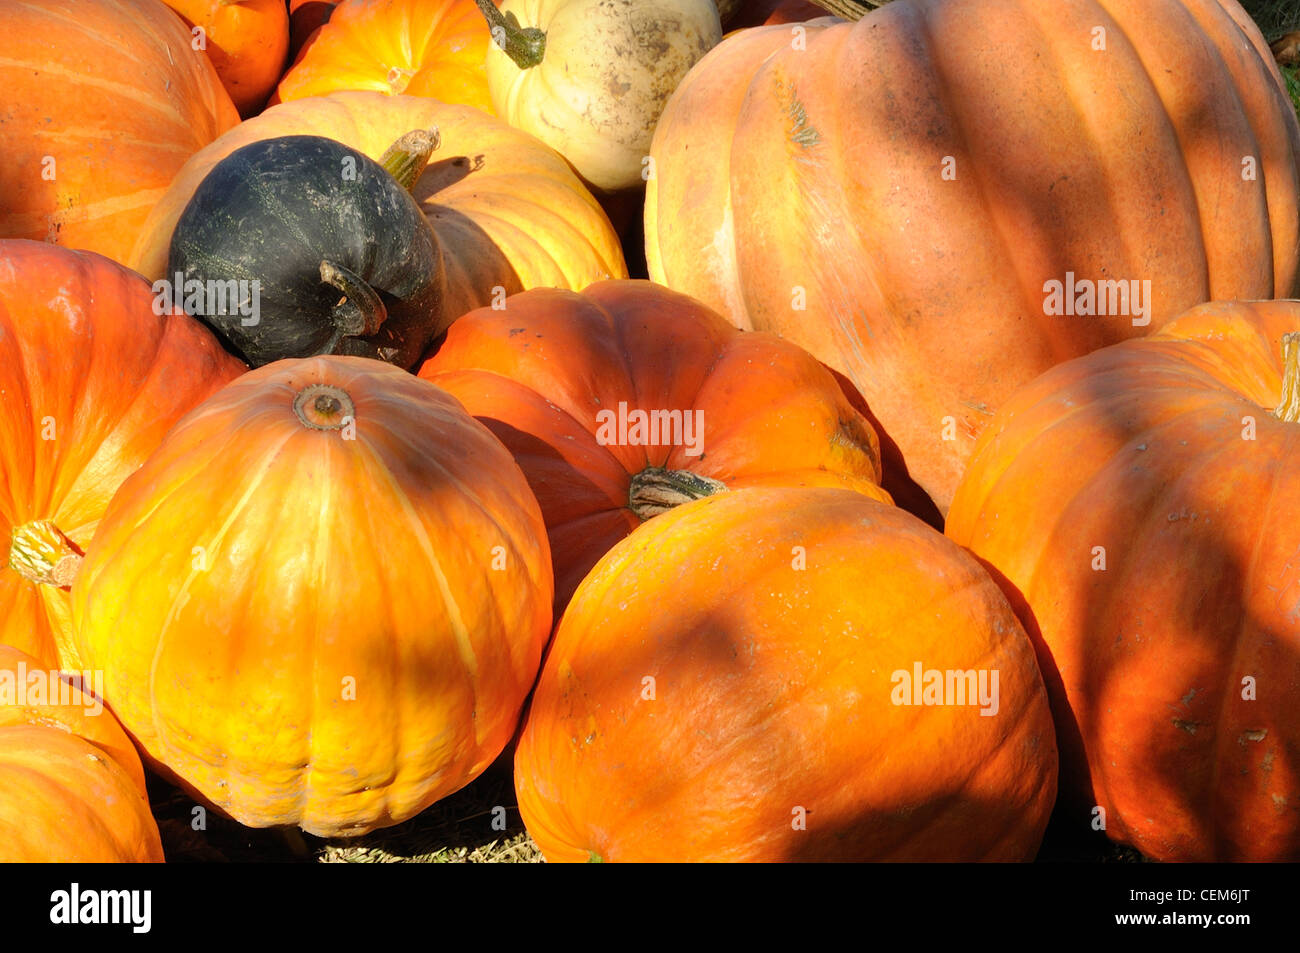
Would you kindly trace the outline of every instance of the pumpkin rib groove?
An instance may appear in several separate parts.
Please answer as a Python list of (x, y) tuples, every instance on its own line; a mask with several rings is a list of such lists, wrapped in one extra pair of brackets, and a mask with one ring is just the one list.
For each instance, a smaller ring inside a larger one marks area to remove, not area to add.
[[(526, 556), (519, 548), (513, 533), (509, 533), (474, 488), (458, 484), (462, 493), (473, 502), (480, 512), (501, 534), (503, 541), (509, 545), (512, 555), (519, 559), (521, 565), (529, 565)], [(407, 434), (389, 431), (388, 437), (414, 450), (419, 450), (418, 445), (411, 442)], [(449, 482), (454, 482), (451, 473), (440, 461), (435, 460), (431, 463), (440, 470)], [(439, 413), (430, 415), (451, 422), (452, 418), (448, 415)]]
[[(387, 467), (377, 465), (383, 458), (368, 436), (358, 433), (357, 438), (367, 448), (369, 462), (376, 464), (373, 468), (389, 487), (414, 531), (413, 538), (417, 541), (433, 572), (440, 596), (452, 627), (460, 656), (469, 676), (473, 696), (477, 700), (477, 690), (473, 678), (477, 673), (477, 658), (460, 606), (455, 600), (442, 564), (433, 547), (426, 530), (405, 490), (395, 479)], [(449, 474), (439, 463), (444, 475)], [(476, 739), (479, 730), (476, 725)]]
[(68, 69), (56, 63), (46, 62), (29, 63), (0, 56), (0, 66), (46, 73), (70, 86), (81, 86), (112, 93), (124, 99), (130, 100), (138, 107), (146, 107), (151, 111), (167, 118), (175, 126), (188, 132), (190, 127), (171, 104), (150, 96), (127, 84), (85, 75)]
[[(276, 458), (294, 435), (290, 433), (266, 453), (256, 475), (243, 495), (237, 502), (211, 541), (212, 552), (219, 552), (221, 544), (240, 514), (248, 505), (258, 489), (267, 478)], [(191, 562), (191, 567), (184, 581), (173, 598), (157, 638), (157, 644), (150, 663), (147, 690), (151, 692), (157, 680), (157, 668), (162, 655), (169, 629), (175, 620), (182, 602), (182, 596), (187, 596), (191, 585), (200, 571)], [(161, 750), (175, 750), (162, 726), (159, 707), (150, 705), (150, 712), (155, 734)], [(181, 489), (181, 484), (173, 484), (171, 496)], [(145, 525), (142, 521), (136, 529), (137, 533)]]

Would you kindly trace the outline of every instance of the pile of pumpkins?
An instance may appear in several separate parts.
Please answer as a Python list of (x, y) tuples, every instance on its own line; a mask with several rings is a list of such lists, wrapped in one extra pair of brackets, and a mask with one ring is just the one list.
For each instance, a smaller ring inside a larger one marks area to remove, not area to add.
[(1052, 816), (1163, 861), (1300, 860), (1300, 547), (1285, 520), (1300, 509), (1300, 240), (1300, 123), (1264, 37), (1235, 0), (895, 1), (870, 11), (850, 0), (341, 0), (16, 0), (0, 7), (0, 629), (0, 860), (162, 861), (144, 784), (147, 768), (238, 823), (350, 838), (408, 820), (509, 756), (526, 829), (549, 861), (1033, 860)]

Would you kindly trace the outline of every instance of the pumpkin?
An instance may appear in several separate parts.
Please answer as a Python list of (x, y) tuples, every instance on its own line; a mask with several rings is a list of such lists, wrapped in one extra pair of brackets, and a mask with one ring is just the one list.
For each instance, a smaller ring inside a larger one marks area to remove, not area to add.
[(429, 321), (442, 329), (462, 314), (531, 286), (581, 288), (600, 279), (627, 277), (618, 239), (600, 206), (559, 156), (536, 140), (475, 109), (412, 96), (389, 96), (373, 92), (343, 92), (281, 104), (246, 122), (191, 158), (151, 215), (129, 260), (134, 268), (150, 278), (164, 278), (172, 235), (180, 215), (202, 180), (217, 163), (241, 147), (257, 141), (291, 135), (310, 135), (328, 137), (372, 158), (382, 158), (398, 140), (414, 130), (436, 130), (441, 144), (411, 190), (432, 229), (442, 267), (435, 280), (441, 295), (439, 310)]
[(82, 683), (44, 667), (42, 660), (0, 643), (0, 862), (162, 862), (163, 854), (158, 829), (150, 813), (141, 762), (124, 730), (92, 690), (93, 677)]
[(882, 500), (879, 448), (872, 426), (852, 407), (829, 372), (804, 351), (770, 335), (739, 332), (718, 315), (686, 297), (645, 281), (613, 281), (594, 284), (581, 293), (540, 288), (506, 299), (504, 309), (482, 308), (455, 321), (436, 354), (420, 368), (420, 375), (453, 395), (509, 448), (539, 500), (549, 536), (559, 609), (603, 554), (644, 521), (682, 502), (740, 487), (766, 485), (829, 485), (849, 487)]
[(169, 427), (191, 408), (245, 370), (198, 322), (164, 307), (155, 311), (155, 293), (139, 276), (101, 256), (23, 240), (0, 240), (0, 443), (0, 641), (33, 655), (49, 666), (83, 669), (73, 646), (68, 588), (76, 565), (116, 489), (156, 447)]
[(1263, 38), (1234, 1), (1162, 0), (1138, 4), (1078, 0), (1065, 4), (894, 1), (853, 24), (825, 20), (740, 31), (707, 55), (678, 88), (663, 111), (651, 151), (656, 175), (647, 183), (646, 248), (649, 277), (701, 300), (741, 326), (780, 333), (848, 376), (863, 394), (921, 486), (945, 512), (977, 437), (1010, 392), (1055, 364), (1154, 329), (1195, 304), (1211, 299), (1283, 297), (1300, 288), (1300, 129)]
[(1030, 860), (1038, 849), (1055, 796), (1057, 760), (1049, 707), (1030, 643), (997, 585), (971, 556), (904, 511), (841, 488), (747, 488), (687, 503), (641, 527), (613, 548), (581, 584), (557, 629), (516, 749), (516, 785), (522, 819), (548, 861)]
[(696, 62), (721, 39), (721, 25), (712, 0), (502, 0), (499, 11), (486, 0), (478, 2), (500, 42), (489, 44), (486, 63), (489, 89), (497, 114), (561, 152), (588, 184), (609, 192), (641, 187), (650, 172), (646, 160), (657, 120), (671, 92)]
[(104, 671), (104, 694), (153, 767), (247, 826), (297, 825), (318, 836), (354, 835), (403, 821), (474, 779), (498, 756), (514, 732), (551, 626), (552, 583), (544, 524), (528, 484), (504, 447), (448, 395), (405, 371), (363, 357), (321, 357), (283, 361), (249, 372), (204, 402), (172, 429), (148, 461), (118, 490), (87, 552), (72, 592), (78, 647), (91, 666)]
[[(255, 367), (281, 358), (340, 353), (383, 359), (406, 367), (417, 361), (437, 332), (439, 259), (433, 236), (415, 199), (385, 166), (334, 140), (316, 136), (289, 136), (252, 142), (217, 163), (196, 189), (174, 229), (167, 271), (188, 290), (184, 310), (207, 321)], [(422, 170), (436, 139), (421, 131), (395, 153), (394, 166), (415, 162)], [(203, 294), (210, 285), (229, 289), (233, 281), (248, 294), (236, 304), (232, 295)]]
[(345, 0), (337, 6), (308, 49), (279, 82), (274, 103), (345, 90), (364, 90), (432, 97), (442, 101), (473, 106), (494, 115), (484, 62), (490, 37), (486, 23), (473, 0)]
[(1295, 608), (1300, 572), (1286, 515), (1300, 507), (1296, 430), (1300, 423), (1300, 369), (1294, 349), (1283, 377), (1282, 337), (1300, 330), (1300, 302), (1214, 303), (1193, 309), (1150, 337), (1114, 346), (1059, 366), (1016, 392), (985, 431), (948, 515), (947, 533), (997, 569), (1035, 639), (1061, 741), (1063, 820), (1086, 832), (1104, 818), (1106, 835), (1161, 861), (1300, 860), (1300, 730), (1295, 723), (1300, 687), (1300, 629)]
[(751, 0), (740, 6), (733, 20), (723, 22), (731, 31), (760, 25), (787, 24), (801, 23), (828, 15), (826, 9), (806, 0)]
[(290, 28), (289, 58), (291, 63), (297, 63), (304, 49), (314, 38), (320, 28), (328, 22), (338, 3), (330, 0), (290, 0), (289, 5)]
[[(252, 115), (259, 111), (274, 88), (284, 67), (289, 45), (289, 12), (283, 0), (163, 0), (186, 22), (195, 38), (190, 45), (199, 44), (211, 60), (222, 83), (242, 116)], [(202, 29), (201, 37), (195, 32)]]
[(159, 0), (17, 0), (0, 4), (0, 84), (6, 91), (0, 106), (0, 151), (6, 156), (0, 171), (0, 238), (24, 238), (95, 251), (119, 261), (125, 261), (145, 217), (189, 156), (240, 121), (237, 113), (207, 58), (190, 50), (190, 34)]

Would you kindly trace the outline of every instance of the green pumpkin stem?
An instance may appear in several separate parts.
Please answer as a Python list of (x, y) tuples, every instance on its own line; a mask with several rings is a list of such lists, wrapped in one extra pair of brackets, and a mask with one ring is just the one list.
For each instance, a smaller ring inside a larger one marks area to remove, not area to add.
[(343, 266), (326, 260), (320, 263), (320, 281), (339, 290), (344, 296), (334, 307), (331, 317), (337, 331), (326, 353), (332, 353), (339, 340), (344, 337), (368, 337), (376, 334), (387, 317), (386, 307), (376, 292), (361, 278)]
[(66, 588), (70, 587), (80, 567), (84, 554), (51, 520), (36, 520), (14, 527), (12, 531), (8, 567), (33, 584)]
[(1283, 367), (1284, 366), (1280, 401), (1274, 413), (1276, 417), (1286, 422), (1300, 422), (1300, 332), (1292, 332), (1282, 336)]
[(852, 22), (856, 22), (874, 10), (886, 5), (891, 0), (810, 0), (817, 6), (831, 14)]
[(409, 192), (413, 191), (416, 184), (427, 166), (432, 154), (440, 145), (440, 133), (435, 129), (417, 129), (407, 133), (391, 145), (379, 159), (379, 163)]
[(543, 61), (546, 47), (546, 34), (537, 27), (523, 28), (513, 12), (502, 14), (491, 0), (475, 0), (489, 26), (493, 42), (522, 70), (537, 66)]
[(698, 475), (688, 470), (671, 470), (655, 467), (648, 467), (631, 478), (629, 490), (629, 507), (640, 520), (645, 521), (683, 503), (702, 498), (727, 490), (726, 485), (720, 481)]

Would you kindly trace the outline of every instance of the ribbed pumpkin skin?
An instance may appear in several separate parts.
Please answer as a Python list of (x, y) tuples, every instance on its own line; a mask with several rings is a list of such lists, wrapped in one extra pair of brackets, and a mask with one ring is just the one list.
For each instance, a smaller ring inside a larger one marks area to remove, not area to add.
[(261, 108), (276, 85), (284, 68), (289, 45), (289, 12), (284, 0), (163, 0), (192, 27), (202, 27), (205, 32), (205, 50), (224, 86), (241, 115), (250, 116)]
[[(320, 836), (349, 835), (400, 822), (472, 780), (498, 755), (512, 735), (550, 630), (552, 587), (544, 525), (526, 481), (504, 448), (449, 396), (405, 371), (364, 358), (325, 357), (277, 362), (244, 375), (185, 418), (113, 500), (72, 590), (79, 649), (105, 676), (105, 696), (145, 752), (191, 790), (249, 826), (296, 824)], [(327, 419), (331, 430), (306, 426), (296, 414), (295, 400), (315, 384), (339, 388), (354, 407)]]
[(34, 241), (0, 240), (0, 489), (0, 623), (0, 641), (36, 656), (46, 664), (78, 669), (67, 590), (31, 582), (14, 570), (10, 547), (13, 530), (39, 520), (51, 520), (77, 547), (85, 549), (116, 488), (152, 453), (170, 426), (194, 406), (245, 370), (200, 323), (183, 315), (156, 316), (151, 287), (137, 275), (99, 255), (70, 251)]
[(437, 128), (442, 143), (413, 191), (441, 246), (444, 264), (442, 319), (446, 324), (474, 308), (490, 304), (497, 286), (509, 294), (531, 287), (581, 288), (597, 280), (627, 277), (619, 240), (602, 209), (561, 158), (536, 140), (471, 107), (444, 104), (430, 98), (363, 92), (343, 92), (281, 104), (246, 122), (195, 156), (179, 174), (143, 230), (130, 261), (144, 276), (164, 277), (171, 234), (189, 198), (212, 166), (239, 147), (258, 140), (289, 135), (316, 135), (333, 138), (377, 160), (400, 137), (414, 129)]
[[(1055, 797), (1057, 761), (1050, 712), (1030, 643), (996, 584), (971, 557), (906, 512), (849, 491), (826, 488), (743, 489), (688, 503), (652, 520), (617, 545), (581, 584), (557, 629), (519, 741), (515, 764), (520, 810), (529, 832), (550, 861), (755, 861), (824, 860), (1030, 860), (1037, 850)], [(977, 706), (894, 706), (891, 675), (919, 661), (928, 669), (999, 669), (999, 711), (984, 717)], [(795, 830), (795, 808), (806, 810), (806, 830)], [(795, 547), (804, 547), (807, 568), (795, 567)]]
[[(1062, 744), (1062, 802), (1077, 825), (1091, 824), (1093, 804), (1106, 808), (1106, 835), (1161, 861), (1300, 860), (1300, 735), (1295, 715), (1300, 693), (1300, 632), (1293, 595), (1300, 580), (1291, 515), (1300, 509), (1300, 425), (1272, 417), (1280, 386), (1280, 336), (1300, 329), (1300, 302), (1202, 305), (1147, 339), (1125, 343), (1060, 366), (1015, 393), (985, 432), (948, 516), (947, 533), (1003, 573), (1036, 641)], [(1258, 682), (1255, 701), (1241, 697), (1246, 675)], [(1254, 418), (1255, 439), (1243, 439), (1248, 417)]]
[(0, 863), (113, 863), (162, 862), (164, 858), (158, 830), (146, 799), (124, 767), (89, 742), (55, 728), (25, 724), (0, 727)]
[[(869, 423), (850, 406), (831, 374), (807, 353), (771, 335), (739, 332), (701, 304), (649, 282), (613, 281), (592, 285), (580, 293), (541, 288), (507, 299), (505, 310), (479, 309), (455, 321), (438, 351), (421, 369), (419, 375), (451, 393), (510, 449), (537, 495), (547, 525), (555, 571), (557, 606), (562, 607), (597, 560), (642, 522), (629, 506), (630, 481), (649, 467), (689, 471), (735, 488), (762, 485), (826, 485), (848, 487), (883, 500), (878, 441)], [(622, 404), (630, 411), (682, 411), (699, 421), (697, 456), (686, 445), (608, 445), (598, 414)]]
[[(205, 54), (191, 50), (191, 36), (179, 19), (158, 0), (11, 0), (0, 5), (0, 88), (5, 89), (0, 116), (0, 237), (30, 239), (99, 252), (124, 262), (146, 217), (188, 157), (240, 121), (237, 113)], [(45, 178), (48, 157), (53, 157), (52, 179)]]
[(345, 0), (337, 6), (305, 54), (280, 80), (274, 103), (346, 90), (363, 90), (431, 97), (447, 102), (472, 106), (494, 115), (484, 62), (491, 33), (474, 0)]
[(60, 687), (50, 684), (48, 663), (0, 643), (0, 677), (16, 692), (20, 681), (30, 686), (32, 672), (47, 673), (42, 683), (47, 701), (39, 705), (34, 695), (0, 697), (0, 862), (116, 862), (161, 861), (163, 857), (158, 831), (148, 808), (142, 764), (128, 736), (113, 715), (75, 687), (69, 687), (66, 705), (49, 696)]
[[(1145, 333), (1204, 300), (1282, 298), (1297, 290), (1300, 189), (1300, 129), (1266, 45), (1235, 0), (1070, 0), (1056, 4), (1012, 0), (896, 0), (854, 24), (811, 20), (797, 49), (789, 25), (743, 31), (725, 41), (698, 64), (664, 109), (652, 149), (657, 174), (647, 184), (646, 245), (650, 277), (711, 305), (740, 326), (778, 332), (853, 379), (939, 509), (946, 510), (978, 434), (1011, 391), (1057, 363)], [(1045, 314), (1045, 281), (1066, 281), (1067, 271), (1087, 280), (1151, 280), (1151, 324), (1135, 327), (1129, 315), (1083, 317)], [(1105, 28), (1106, 52), (1093, 50), (1094, 27)], [(1247, 156), (1256, 158), (1255, 180), (1244, 178)]]

